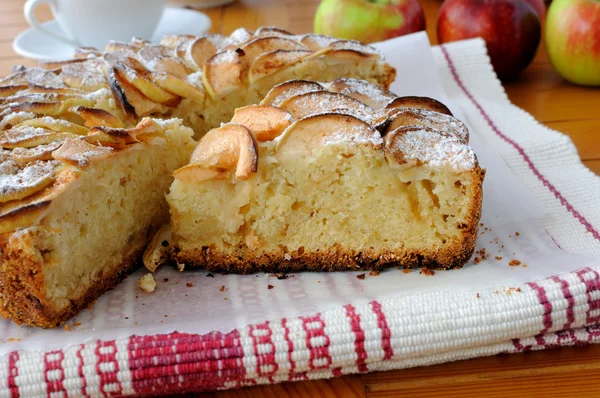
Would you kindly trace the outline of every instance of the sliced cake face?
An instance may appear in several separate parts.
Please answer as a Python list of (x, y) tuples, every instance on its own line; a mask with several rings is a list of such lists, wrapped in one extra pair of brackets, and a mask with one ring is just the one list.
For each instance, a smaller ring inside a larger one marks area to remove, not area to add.
[(172, 181), (171, 172), (186, 163), (195, 144), (192, 130), (182, 126), (180, 119), (164, 120), (142, 119), (135, 127), (124, 129), (119, 118), (107, 111), (78, 105), (55, 117), (24, 113), (13, 113), (0, 130), (0, 313), (20, 323), (46, 327), (56, 326), (92, 302), (96, 297), (112, 287), (132, 269), (151, 236), (169, 217), (164, 195)]
[[(41, 115), (60, 115), (73, 106), (79, 105), (104, 109), (114, 114), (128, 127), (134, 126), (144, 116), (179, 117), (196, 132), (197, 137), (232, 117), (234, 110), (245, 105), (258, 103), (274, 85), (291, 79), (330, 80), (342, 77), (351, 77), (365, 79), (386, 87), (394, 80), (395, 71), (374, 48), (356, 42), (313, 35), (297, 35), (274, 28), (261, 28), (254, 33), (240, 28), (229, 36), (209, 35), (198, 37), (185, 35), (166, 37), (159, 46), (136, 38), (130, 43), (110, 42), (102, 52), (89, 49), (79, 49), (72, 60), (57, 62), (42, 62), (39, 68), (23, 69), (0, 81), (0, 118), (15, 112), (31, 112)], [(36, 93), (35, 99), (20, 92), (29, 86), (28, 93)]]
[(171, 254), (179, 263), (230, 272), (355, 269), (361, 267), (380, 268), (391, 265), (451, 268), (462, 266), (473, 253), (481, 205), (484, 173), (468, 143), (468, 131), (463, 123), (449, 115), (446, 107), (431, 98), (400, 97), (367, 82), (353, 79), (338, 79), (328, 83), (290, 81), (274, 87), (260, 104), (239, 109), (231, 122), (209, 132), (196, 148), (189, 164), (174, 173), (175, 179), (168, 196), (172, 220)]

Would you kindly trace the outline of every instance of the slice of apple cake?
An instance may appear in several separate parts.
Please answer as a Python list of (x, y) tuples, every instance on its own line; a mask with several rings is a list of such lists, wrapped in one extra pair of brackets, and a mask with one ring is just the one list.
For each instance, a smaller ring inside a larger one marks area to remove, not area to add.
[[(180, 264), (230, 272), (321, 270), (376, 269), (396, 265), (408, 268), (422, 266), (445, 269), (461, 267), (473, 254), (482, 200), (482, 187), (485, 171), (480, 168), (476, 156), (468, 145), (469, 131), (443, 104), (428, 98), (400, 97), (367, 82), (353, 79), (339, 79), (329, 83), (291, 81), (275, 86), (260, 104), (238, 108), (230, 122), (208, 132), (200, 141), (193, 153), (189, 164), (175, 171), (175, 178), (167, 198), (171, 211), (170, 256)], [(146, 264), (151, 270), (160, 259), (161, 247), (149, 247)], [(162, 231), (162, 237), (169, 237), (169, 231)]]

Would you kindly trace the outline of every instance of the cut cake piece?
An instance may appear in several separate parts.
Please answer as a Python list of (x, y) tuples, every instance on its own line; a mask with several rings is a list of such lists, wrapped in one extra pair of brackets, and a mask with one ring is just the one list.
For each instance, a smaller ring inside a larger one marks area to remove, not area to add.
[[(468, 143), (468, 131), (463, 123), (449, 115), (446, 107), (433, 99), (411, 97), (401, 98), (372, 84), (354, 79), (339, 79), (330, 83), (291, 81), (274, 87), (261, 104), (239, 109), (231, 122), (211, 131), (199, 142), (188, 165), (174, 172), (175, 179), (167, 196), (171, 211), (170, 257), (179, 263), (217, 271), (245, 273), (257, 271), (277, 272), (334, 270), (377, 269), (392, 266), (446, 269), (461, 267), (473, 254), (482, 202), (482, 185), (485, 173)], [(152, 269), (157, 264), (145, 264)], [(160, 249), (150, 246), (149, 251)]]
[[(101, 294), (113, 287), (134, 268), (149, 239), (161, 224), (168, 222), (168, 210), (163, 196), (172, 181), (170, 173), (186, 162), (195, 144), (192, 130), (182, 126), (180, 120), (162, 120), (144, 119), (134, 128), (126, 129), (115, 127), (84, 127), (64, 120), (45, 117), (23, 121), (0, 133), (0, 144), (5, 148), (0, 151), (0, 313), (18, 323), (46, 327), (55, 327), (87, 306)], [(104, 114), (108, 126), (115, 117), (103, 111), (77, 108), (72, 111), (96, 121)]]

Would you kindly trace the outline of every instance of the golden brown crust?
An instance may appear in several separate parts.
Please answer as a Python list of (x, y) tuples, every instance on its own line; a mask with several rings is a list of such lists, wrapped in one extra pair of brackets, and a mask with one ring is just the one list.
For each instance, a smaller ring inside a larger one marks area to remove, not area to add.
[(99, 276), (97, 283), (92, 284), (89, 288), (78, 296), (69, 298), (70, 303), (66, 308), (56, 309), (48, 298), (45, 290), (44, 273), (44, 259), (40, 252), (26, 239), (18, 244), (9, 241), (12, 234), (2, 234), (0, 238), (0, 314), (5, 318), (11, 318), (15, 323), (46, 328), (51, 328), (59, 326), (74, 315), (94, 302), (100, 295), (113, 288), (129, 274), (138, 268), (141, 263), (139, 259), (145, 245), (141, 245), (130, 253), (121, 264)]

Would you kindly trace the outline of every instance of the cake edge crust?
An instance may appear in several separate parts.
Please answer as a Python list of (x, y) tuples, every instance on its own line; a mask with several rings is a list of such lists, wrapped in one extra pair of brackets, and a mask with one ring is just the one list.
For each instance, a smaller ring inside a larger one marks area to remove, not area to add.
[(70, 304), (64, 310), (57, 310), (47, 298), (43, 276), (44, 264), (36, 256), (24, 253), (23, 249), (14, 251), (7, 239), (0, 238), (0, 251), (2, 255), (0, 259), (0, 314), (3, 318), (12, 320), (19, 325), (24, 325), (46, 328), (54, 328), (60, 326), (75, 315), (95, 302), (95, 300), (108, 291), (112, 289), (142, 265), (141, 258), (146, 245), (141, 245), (130, 253), (120, 264), (103, 273), (102, 278), (98, 279), (77, 297), (69, 298)]

